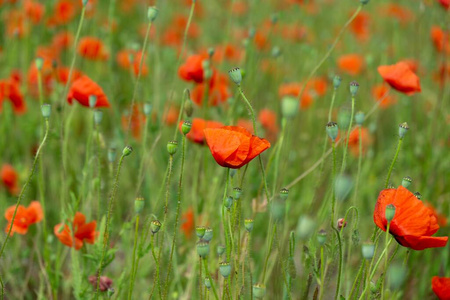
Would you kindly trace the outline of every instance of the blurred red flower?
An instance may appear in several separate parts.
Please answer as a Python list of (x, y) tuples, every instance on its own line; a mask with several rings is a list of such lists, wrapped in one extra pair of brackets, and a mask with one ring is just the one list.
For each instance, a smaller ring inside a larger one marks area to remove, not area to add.
[[(41, 205), (38, 201), (32, 201), (27, 208), (22, 205), (18, 205), (16, 214), (14, 218), (14, 222), (10, 233), (11, 237), (15, 232), (22, 235), (26, 234), (30, 225), (37, 223), (41, 221), (43, 217), (43, 213)], [(7, 219), (8, 223), (5, 229), (5, 232), (8, 233), (10, 228), (16, 206), (14, 205), (8, 208), (5, 213), (5, 218)]]
[(388, 94), (388, 93), (390, 89), (386, 84), (382, 83), (383, 84), (378, 84), (373, 87), (372, 90), (372, 95), (375, 99), (375, 100), (379, 102), (379, 106), (384, 109), (385, 109), (391, 106), (397, 102), (397, 99), (393, 96)]
[(341, 71), (350, 75), (355, 76), (360, 74), (365, 66), (364, 58), (361, 55), (357, 54), (346, 54), (348, 55), (344, 55), (340, 56), (337, 63), (340, 70)]
[(421, 90), (419, 77), (412, 71), (407, 63), (402, 61), (393, 65), (381, 66), (378, 67), (378, 71), (384, 80), (386, 82), (393, 88), (400, 92), (404, 93), (408, 95), (412, 95), (417, 92), (420, 92)]
[(75, 100), (84, 106), (89, 107), (89, 96), (95, 95), (97, 98), (97, 102), (95, 107), (110, 107), (108, 100), (101, 87), (85, 75), (83, 75), (73, 82), (70, 89), (67, 98), (67, 100), (71, 105), (74, 99)]
[(192, 55), (187, 58), (186, 62), (182, 65), (180, 67), (178, 71), (178, 76), (179, 74), (180, 78), (186, 81), (193, 81), (197, 83), (202, 83), (204, 80), (204, 76), (203, 65), (202, 67), (203, 60), (207, 59), (207, 55)]
[[(186, 136), (188, 139), (195, 143), (202, 145), (205, 143), (205, 137), (204, 130), (207, 128), (220, 128), (224, 126), (221, 122), (205, 120), (200, 118), (194, 118), (192, 121), (192, 126), (190, 131)], [(179, 124), (180, 133), (181, 131), (181, 127), (183, 123), (182, 120)]]
[(107, 52), (104, 44), (100, 39), (93, 37), (84, 37), (80, 39), (78, 46), (78, 50), (77, 50), (79, 55), (87, 59), (94, 60), (107, 60), (109, 56), (108, 52)]
[(440, 300), (450, 300), (450, 278), (448, 277), (441, 277), (436, 276), (432, 277), (432, 289), (433, 291), (439, 299)]
[[(75, 233), (73, 235), (70, 228), (66, 223), (62, 223), (55, 225), (54, 229), (54, 233), (61, 243), (67, 246), (71, 247), (75, 247), (76, 251), (82, 248), (84, 242), (91, 244), (93, 244), (95, 241), (96, 236), (97, 238), (98, 232), (94, 230), (96, 229), (96, 220), (86, 224), (86, 217), (82, 213), (78, 212), (75, 215), (72, 225), (72, 227)], [(74, 236), (75, 242), (73, 239)]]
[(18, 194), (19, 190), (18, 183), (18, 175), (14, 168), (9, 164), (4, 164), (0, 172), (1, 178), (1, 180), (3, 184), (8, 190), (10, 194), (14, 195)]
[(0, 113), (2, 110), (3, 103), (7, 98), (11, 102), (14, 113), (19, 114), (23, 114), (26, 110), (26, 104), (23, 96), (20, 90), (18, 82), (11, 79), (4, 79), (0, 81)]
[(181, 229), (187, 238), (190, 238), (192, 235), (195, 228), (194, 213), (194, 212), (191, 206), (189, 209), (182, 214), (181, 219)]

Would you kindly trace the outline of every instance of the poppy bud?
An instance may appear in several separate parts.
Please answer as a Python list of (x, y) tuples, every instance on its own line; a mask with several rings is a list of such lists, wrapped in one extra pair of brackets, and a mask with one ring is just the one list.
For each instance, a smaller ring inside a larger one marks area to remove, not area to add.
[(242, 189), (238, 187), (234, 187), (236, 188), (233, 188), (233, 198), (237, 200), (240, 199), (240, 198), (242, 194)]
[(96, 125), (100, 124), (102, 120), (103, 116), (103, 112), (100, 110), (96, 109), (94, 112), (94, 121)]
[(351, 191), (353, 186), (353, 183), (352, 178), (346, 175), (339, 175), (336, 177), (335, 184), (335, 190), (336, 198), (341, 201), (347, 198)]
[(160, 229), (162, 225), (160, 221), (158, 220), (153, 220), (150, 225), (151, 232), (154, 234), (156, 234)]
[(209, 253), (210, 247), (208, 242), (203, 240), (200, 240), (197, 244), (197, 253), (200, 257), (205, 258)]
[(226, 247), (222, 245), (218, 245), (217, 248), (217, 253), (219, 256), (223, 254), (224, 254), (224, 253), (226, 249)]
[(347, 222), (343, 219), (345, 218), (340, 218), (339, 220), (338, 218), (337, 225), (337, 226), (340, 231), (343, 227), (345, 228), (347, 224)]
[(212, 240), (213, 236), (213, 230), (210, 228), (206, 228), (205, 233), (203, 237), (203, 240), (208, 242)]
[(365, 115), (364, 112), (360, 111), (355, 114), (355, 121), (357, 125), (361, 126), (363, 123), (365, 119)]
[(422, 196), (419, 192), (415, 192), (414, 195), (417, 199), (421, 200)]
[(177, 141), (169, 141), (167, 144), (167, 150), (170, 155), (174, 155), (177, 151), (178, 144)]
[(253, 294), (255, 298), (259, 298), (260, 299), (264, 297), (266, 293), (266, 288), (264, 284), (256, 283), (258, 284), (254, 284), (252, 288)]
[(295, 117), (297, 114), (299, 107), (299, 102), (297, 98), (290, 96), (286, 96), (282, 98), (281, 102), (281, 106), (282, 116), (287, 119), (291, 119)]
[(205, 287), (209, 290), (211, 287), (211, 283), (209, 277), (205, 277), (204, 281)]
[(359, 85), (356, 81), (352, 81), (351, 83), (350, 81), (350, 92), (353, 98), (355, 96), (358, 90), (359, 86)]
[(339, 128), (337, 124), (338, 123), (332, 122), (328, 122), (326, 126), (326, 132), (331, 140), (334, 142), (338, 136)]
[(224, 278), (227, 278), (231, 273), (231, 268), (232, 270), (230, 263), (226, 262), (221, 262), (219, 265), (219, 270), (221, 274)]
[(251, 233), (253, 229), (254, 225), (254, 220), (252, 219), (245, 219), (244, 222), (244, 226), (247, 231), (247, 232)]
[(225, 208), (230, 209), (233, 204), (233, 198), (229, 196), (227, 196), (224, 200), (224, 204), (223, 202), (224, 207), (227, 207)]
[(154, 6), (150, 7), (149, 6), (147, 13), (148, 20), (151, 22), (155, 22), (154, 21), (157, 17), (159, 10)]
[(396, 209), (394, 205), (392, 204), (390, 204), (386, 206), (385, 215), (386, 220), (389, 222), (391, 222), (395, 215), (395, 211)]
[(317, 240), (320, 246), (323, 246), (326, 242), (326, 240), (327, 234), (325, 230), (321, 229), (318, 233), (317, 238)]
[(90, 108), (94, 108), (96, 106), (97, 102), (97, 96), (95, 95), (90, 95), (88, 99), (89, 105)]
[(136, 214), (140, 214), (142, 212), (145, 202), (144, 203), (144, 198), (142, 197), (137, 197), (135, 200), (134, 204), (135, 212)]
[(371, 1), (369, 0), (360, 0), (360, 3), (363, 5), (365, 5), (369, 3)]
[(89, 1), (90, 0), (82, 0), (81, 2), (83, 3), (83, 7), (84, 6), (88, 5)]
[(373, 258), (375, 249), (374, 245), (370, 243), (366, 243), (361, 246), (362, 251), (362, 254), (365, 259), (369, 260)]
[(298, 238), (303, 240), (307, 240), (314, 231), (315, 229), (315, 221), (310, 217), (306, 215), (304, 215), (299, 218), (296, 230), (296, 233)]
[(286, 201), (288, 197), (289, 193), (289, 190), (286, 188), (282, 188), (279, 193), (281, 200)]
[(146, 116), (150, 115), (150, 114), (152, 110), (152, 104), (151, 104), (147, 102), (145, 104), (144, 102), (143, 111)]
[(112, 147), (108, 149), (108, 160), (111, 164), (112, 163), (115, 161), (116, 157), (116, 149), (113, 147)]
[(204, 235), (206, 230), (206, 227), (202, 226), (197, 226), (195, 230), (196, 232), (197, 237), (201, 239)]
[(37, 57), (35, 60), (35, 64), (38, 71), (41, 71), (42, 70), (43, 64), (44, 61), (42, 57)]
[(185, 102), (184, 106), (184, 110), (187, 117), (191, 117), (193, 113), (193, 109), (194, 109), (192, 101), (191, 102), (190, 97), (188, 97)]
[(340, 88), (339, 87), (341, 83), (342, 79), (343, 78), (339, 77), (341, 76), (335, 75), (333, 79), (333, 85), (334, 89)]
[(181, 128), (183, 134), (186, 135), (189, 133), (192, 127), (192, 123), (189, 121), (184, 121)]
[(41, 106), (41, 110), (42, 116), (46, 119), (48, 119), (50, 117), (51, 113), (51, 105), (49, 104), (44, 104)]
[(234, 68), (229, 71), (228, 70), (229, 76), (236, 85), (240, 86), (242, 79), (242, 74), (240, 68)]
[(131, 154), (133, 150), (134, 149), (130, 146), (126, 146), (123, 150), (122, 154), (123, 156), (127, 156)]
[(275, 45), (272, 49), (271, 53), (272, 57), (276, 58), (280, 56), (281, 55), (281, 51), (280, 47), (276, 46)]
[(208, 54), (209, 58), (212, 58), (215, 53), (215, 49), (213, 47), (209, 47), (211, 48), (208, 48)]
[(411, 185), (412, 181), (411, 177), (407, 176), (402, 179), (402, 183), (401, 185), (406, 188), (407, 188)]
[(350, 125), (351, 113), (351, 111), (350, 110), (346, 108), (339, 109), (337, 122), (338, 123), (341, 130), (347, 130)]
[(404, 139), (403, 138), (406, 134), (409, 129), (409, 127), (407, 123), (405, 122), (399, 125), (399, 135), (400, 139)]

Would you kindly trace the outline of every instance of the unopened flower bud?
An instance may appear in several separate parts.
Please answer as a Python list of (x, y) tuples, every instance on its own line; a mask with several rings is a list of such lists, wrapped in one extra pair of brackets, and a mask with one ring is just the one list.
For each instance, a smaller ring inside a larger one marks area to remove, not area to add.
[(227, 278), (231, 273), (232, 268), (230, 264), (231, 263), (225, 262), (221, 262), (219, 265), (219, 270), (221, 275), (225, 278)]
[(228, 70), (229, 75), (232, 80), (236, 85), (240, 86), (240, 85), (242, 81), (242, 74), (240, 68), (234, 68), (229, 71)]
[(333, 79), (333, 85), (334, 89), (340, 88), (339, 87), (341, 83), (342, 79), (343, 78), (339, 77), (341, 76), (335, 75)]
[(338, 219), (337, 223), (337, 227), (340, 231), (344, 226), (344, 229), (347, 225), (347, 222), (343, 219), (345, 218), (340, 218), (341, 219)]
[(295, 117), (296, 116), (299, 109), (299, 102), (297, 98), (290, 96), (286, 96), (282, 98), (281, 103), (281, 108), (282, 116), (287, 119), (291, 119)]
[(361, 126), (363, 123), (365, 119), (365, 115), (364, 112), (360, 111), (355, 114), (355, 121), (357, 125)]
[(97, 126), (98, 125), (101, 123), (103, 116), (103, 112), (100, 110), (96, 109), (94, 112), (94, 122)]
[(328, 122), (326, 126), (326, 132), (331, 140), (334, 142), (336, 139), (338, 135), (339, 129), (338, 124), (334, 122)]
[(203, 240), (200, 240), (197, 244), (197, 253), (200, 257), (205, 258), (209, 253), (210, 247), (208, 242)]
[(43, 67), (44, 59), (41, 57), (37, 57), (35, 60), (35, 64), (38, 71), (41, 71)]
[(178, 142), (176, 141), (169, 141), (167, 144), (167, 150), (170, 155), (174, 155), (177, 151), (178, 146)]
[(154, 6), (150, 7), (149, 6), (147, 13), (148, 20), (151, 22), (154, 22), (158, 15), (159, 10)]
[(194, 107), (191, 99), (189, 95), (184, 104), (184, 111), (187, 117), (191, 117), (193, 113)]
[(204, 235), (206, 230), (206, 227), (202, 226), (197, 226), (195, 230), (197, 237), (201, 239)]
[(265, 296), (266, 292), (266, 288), (264, 284), (256, 283), (258, 284), (254, 284), (252, 288), (253, 294), (255, 298), (261, 299)]
[(375, 249), (374, 245), (370, 243), (364, 243), (366, 244), (362, 244), (361, 250), (362, 248), (362, 254), (365, 259), (369, 260), (373, 258)]
[(229, 196), (228, 196), (224, 199), (224, 203), (223, 204), (225, 208), (230, 209), (233, 204), (233, 198)]
[(289, 195), (289, 190), (286, 188), (282, 188), (279, 193), (281, 200), (286, 201)]
[(247, 232), (251, 233), (253, 229), (254, 225), (254, 220), (252, 219), (245, 219), (244, 222), (244, 226), (247, 231)]
[(406, 188), (407, 188), (411, 185), (412, 181), (411, 177), (407, 176), (402, 179), (402, 183), (401, 185)]
[(240, 198), (242, 194), (242, 189), (238, 187), (234, 187), (236, 188), (233, 188), (233, 198), (237, 200), (240, 199)]
[(146, 116), (150, 115), (150, 114), (152, 110), (152, 104), (151, 104), (147, 102), (145, 104), (144, 102), (143, 111)]
[(317, 240), (320, 246), (323, 246), (326, 242), (327, 234), (325, 230), (321, 229), (318, 233), (317, 238)]
[(154, 234), (156, 234), (160, 229), (162, 225), (160, 221), (158, 220), (153, 220), (150, 225), (151, 232)]
[(351, 83), (350, 81), (350, 92), (353, 98), (356, 95), (359, 87), (359, 85), (356, 81), (352, 81)]
[(137, 197), (135, 200), (134, 204), (135, 212), (136, 214), (140, 214), (142, 211), (144, 207), (145, 202), (143, 197)]
[(41, 110), (42, 116), (46, 119), (48, 119), (50, 117), (51, 113), (51, 105), (49, 104), (44, 104), (41, 106)]
[(274, 46), (272, 49), (271, 53), (272, 57), (276, 58), (280, 56), (282, 53), (281, 48), (277, 46)]
[(123, 150), (122, 154), (123, 156), (127, 156), (131, 154), (133, 152), (133, 148), (130, 146), (126, 146)]
[(421, 200), (422, 196), (419, 192), (415, 192), (414, 195), (417, 199)]
[(82, 0), (82, 3), (84, 7), (86, 7), (89, 1), (90, 0)]
[(90, 108), (94, 108), (96, 106), (97, 102), (97, 96), (95, 95), (90, 95), (88, 99), (89, 105)]
[(209, 290), (211, 287), (211, 283), (209, 277), (205, 277), (204, 281), (205, 287)]
[(406, 134), (408, 132), (409, 128), (408, 124), (405, 122), (399, 125), (399, 135), (400, 139), (404, 139), (403, 138)]
[(205, 233), (203, 237), (203, 240), (208, 242), (212, 240), (213, 236), (213, 230), (210, 228), (206, 228)]
[(390, 204), (386, 206), (385, 215), (386, 220), (389, 222), (391, 222), (395, 215), (396, 208), (395, 207), (393, 204)]
[(189, 121), (184, 121), (181, 128), (183, 134), (186, 135), (189, 133), (192, 127), (192, 123)]

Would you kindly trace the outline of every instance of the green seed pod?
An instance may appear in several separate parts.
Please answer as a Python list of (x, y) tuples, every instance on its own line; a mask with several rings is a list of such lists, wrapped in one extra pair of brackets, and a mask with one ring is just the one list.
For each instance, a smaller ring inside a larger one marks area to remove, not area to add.
[(217, 248), (217, 254), (220, 256), (225, 253), (226, 247), (223, 245), (218, 245)]
[(209, 277), (205, 277), (204, 281), (205, 287), (209, 290), (211, 287), (212, 286), (210, 281)]
[(240, 86), (240, 85), (242, 81), (242, 74), (240, 68), (234, 68), (229, 71), (228, 70), (229, 76), (236, 85)]
[(247, 232), (251, 233), (253, 229), (254, 225), (254, 220), (252, 219), (245, 219), (244, 222), (244, 226), (247, 231)]
[(184, 111), (187, 117), (191, 117), (193, 114), (194, 107), (191, 99), (189, 95), (184, 104)]
[(363, 258), (367, 259), (368, 260), (372, 259), (374, 255), (374, 252), (375, 248), (373, 244), (369, 243), (364, 243), (366, 244), (362, 244), (361, 251), (362, 249), (362, 254)]
[(341, 83), (342, 79), (343, 78), (339, 77), (341, 76), (335, 75), (333, 79), (333, 85), (334, 89), (340, 88), (339, 87)]
[(150, 115), (150, 114), (152, 110), (152, 104), (151, 104), (147, 102), (145, 103), (144, 104), (143, 109), (144, 113), (146, 116)]
[(209, 253), (210, 247), (208, 242), (204, 240), (200, 240), (197, 244), (197, 253), (200, 257), (205, 258)]
[(339, 129), (338, 124), (334, 122), (328, 122), (326, 126), (326, 132), (329, 138), (334, 142), (336, 139), (338, 135)]
[(205, 235), (206, 227), (202, 226), (197, 226), (195, 230), (196, 232), (197, 237), (201, 239)]
[(396, 208), (395, 207), (393, 204), (390, 204), (386, 206), (385, 213), (385, 217), (388, 222), (391, 222), (395, 215)]
[(360, 0), (360, 3), (363, 5), (365, 5), (369, 3), (371, 1), (369, 0)]
[(51, 105), (49, 104), (44, 104), (41, 106), (41, 110), (42, 116), (46, 119), (48, 119), (50, 117), (51, 113)]
[(208, 54), (209, 58), (212, 58), (215, 53), (215, 49), (213, 47), (209, 47), (211, 48), (208, 48)]
[(97, 96), (95, 95), (90, 95), (88, 99), (89, 105), (90, 108), (94, 108), (96, 106), (97, 102)]
[(280, 47), (276, 46), (274, 46), (271, 51), (271, 53), (272, 57), (276, 58), (280, 56), (281, 56), (282, 52)]
[(162, 225), (160, 221), (158, 220), (153, 220), (150, 225), (151, 232), (154, 234), (156, 234), (160, 229)]
[(286, 201), (289, 195), (289, 190), (286, 188), (282, 188), (279, 192), (279, 193), (281, 200)]
[(207, 242), (211, 241), (213, 237), (213, 230), (210, 228), (206, 228), (205, 233), (203, 237), (203, 240)]
[(84, 7), (86, 7), (89, 1), (90, 0), (82, 0), (82, 3)]
[(234, 187), (236, 188), (233, 188), (233, 197), (234, 199), (239, 200), (242, 194), (242, 189), (238, 187)]
[(122, 155), (124, 156), (128, 156), (133, 152), (133, 148), (130, 146), (126, 146), (123, 150)]
[(233, 203), (233, 198), (229, 196), (227, 196), (224, 200), (224, 204), (223, 202), (224, 207), (228, 209), (228, 210), (232, 207)]
[(402, 139), (403, 139), (407, 132), (408, 132), (409, 128), (408, 124), (405, 122), (399, 125), (399, 138)]
[(261, 299), (265, 296), (266, 292), (266, 288), (264, 284), (256, 283), (258, 284), (254, 284), (252, 288), (253, 294), (255, 298)]
[(357, 93), (359, 88), (359, 84), (355, 81), (351, 81), (349, 87), (350, 85), (350, 92), (353, 98)]
[(35, 64), (38, 71), (41, 71), (43, 66), (44, 60), (42, 57), (37, 57), (35, 60)]
[(158, 15), (159, 11), (155, 6), (151, 6), (153, 7), (149, 7), (147, 13), (148, 20), (151, 22), (154, 22), (156, 19)]
[(167, 150), (170, 155), (174, 155), (177, 151), (178, 146), (178, 142), (176, 141), (169, 141), (167, 144)]
[(365, 115), (364, 112), (360, 111), (358, 111), (355, 115), (355, 121), (357, 125), (361, 126), (363, 123), (365, 119)]
[(226, 278), (231, 274), (232, 268), (230, 264), (231, 263), (225, 262), (221, 262), (219, 265), (219, 270), (221, 274), (224, 278)]
[(297, 98), (290, 96), (286, 96), (282, 98), (281, 102), (281, 106), (282, 116), (287, 119), (291, 119), (295, 117), (297, 115), (299, 108), (299, 102)]
[(407, 176), (402, 179), (402, 183), (401, 185), (406, 188), (407, 188), (411, 185), (412, 181), (411, 177)]
[(192, 127), (192, 123), (189, 121), (184, 121), (181, 128), (183, 134), (186, 135), (189, 133)]
[(322, 246), (326, 243), (327, 235), (326, 231), (322, 229), (318, 232), (317, 239), (317, 240), (320, 246)]
[(100, 110), (96, 109), (94, 112), (94, 122), (97, 126), (98, 125), (101, 123), (103, 116), (103, 112)]
[(137, 197), (135, 200), (134, 204), (135, 212), (136, 214), (140, 214), (142, 211), (144, 207), (145, 202), (143, 197)]

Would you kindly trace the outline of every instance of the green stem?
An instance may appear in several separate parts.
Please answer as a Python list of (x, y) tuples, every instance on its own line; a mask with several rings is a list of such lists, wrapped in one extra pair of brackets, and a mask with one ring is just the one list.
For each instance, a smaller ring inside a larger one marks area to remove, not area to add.
[(381, 285), (381, 299), (384, 299), (384, 281), (386, 276), (385, 276), (387, 271), (388, 265), (388, 254), (387, 256), (388, 250), (388, 245), (389, 233), (390, 223), (392, 223), (388, 221), (385, 236), (385, 251), (386, 251), (384, 267), (384, 274)]
[[(149, 298), (149, 300), (151, 300), (153, 295), (154, 290), (156, 286), (160, 287), (159, 276), (159, 259), (156, 254), (154, 247), (154, 235), (152, 232), (151, 239), (151, 249), (152, 255), (154, 259), (155, 263), (155, 279), (152, 288)], [(159, 289), (159, 298), (162, 299), (161, 291)]]
[(324, 266), (325, 262), (324, 257), (324, 248), (322, 245), (320, 249), (321, 256), (321, 260), (320, 275), (321, 273), (320, 280), (320, 285), (319, 300), (321, 300), (323, 299), (324, 283)]
[(226, 220), (225, 207), (224, 205), (226, 197), (227, 197), (228, 185), (230, 172), (230, 168), (227, 168), (226, 173), (226, 182), (223, 197), (223, 199), (221, 204), (222, 208), (222, 220), (225, 238), (226, 248), (226, 257), (228, 262), (230, 258), (230, 247), (229, 242), (228, 229), (226, 224)]
[(344, 150), (343, 151), (343, 159), (340, 172), (341, 176), (344, 173), (346, 166), (347, 153), (349, 141), (349, 137), (351, 132), (353, 123), (355, 106), (355, 98), (356, 97), (352, 96), (352, 100), (351, 116), (349, 126), (347, 132)]
[(353, 204), (355, 204), (357, 198), (359, 182), (360, 182), (360, 177), (362, 162), (362, 130), (361, 126), (358, 126), (359, 136), (359, 148), (358, 167), (356, 181), (355, 187), (355, 191), (353, 197)]
[(275, 223), (273, 227), (273, 231), (271, 236), (269, 246), (266, 257), (264, 265), (262, 281), (265, 285), (266, 272), (267, 266), (271, 251), (272, 248), (275, 235), (276, 234), (277, 224)]
[(219, 299), (217, 292), (215, 288), (215, 286), (208, 269), (208, 263), (206, 259), (204, 258), (202, 258), (206, 261), (204, 261), (205, 275), (209, 278), (211, 286), (212, 287), (215, 298), (217, 300)]
[(386, 179), (384, 188), (387, 188), (389, 184), (389, 182), (391, 175), (393, 169), (399, 154), (401, 147), (403, 139), (401, 138), (400, 137), (398, 143), (397, 147), (396, 152), (390, 166), (387, 177)]
[(335, 190), (336, 170), (336, 163), (337, 165), (336, 158), (336, 143), (333, 139), (332, 144), (333, 163), (332, 178), (332, 196), (331, 215), (331, 225), (333, 228), (334, 224), (335, 215), (336, 197)]
[(137, 268), (136, 263), (136, 252), (138, 236), (139, 220), (139, 213), (136, 217), (135, 227), (134, 242), (132, 260), (132, 267), (130, 279), (130, 283), (128, 299), (131, 300), (134, 287), (135, 276), (136, 268)]

